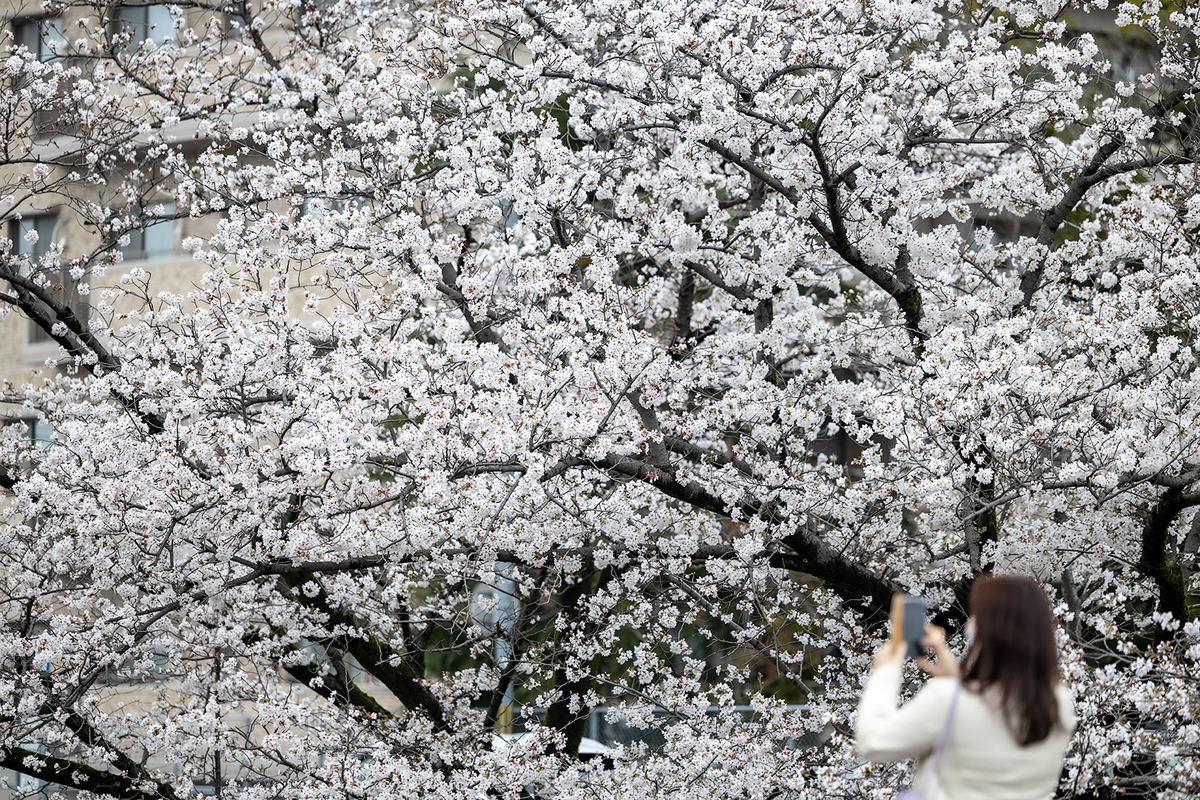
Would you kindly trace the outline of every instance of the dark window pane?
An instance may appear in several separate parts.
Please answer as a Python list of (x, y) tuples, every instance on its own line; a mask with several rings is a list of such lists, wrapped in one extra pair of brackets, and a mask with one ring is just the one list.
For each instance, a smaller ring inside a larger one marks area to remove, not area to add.
[(14, 32), (17, 45), (23, 46), (40, 60), (47, 61), (57, 57), (62, 54), (65, 44), (65, 40), (59, 27), (59, 22), (55, 19), (44, 18), (33, 20), (25, 20), (14, 23)]

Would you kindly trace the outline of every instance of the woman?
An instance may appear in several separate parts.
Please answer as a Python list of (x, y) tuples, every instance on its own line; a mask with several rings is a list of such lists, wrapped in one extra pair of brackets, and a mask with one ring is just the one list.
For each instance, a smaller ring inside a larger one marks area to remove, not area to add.
[[(933, 677), (907, 705), (897, 708), (906, 645), (889, 643), (878, 651), (859, 706), (856, 733), (858, 754), (873, 761), (893, 761), (914, 757), (923, 760), (912, 787), (925, 800), (1045, 800), (1053, 795), (1061, 772), (1063, 757), (1076, 720), (1069, 691), (1060, 681), (1053, 618), (1044, 592), (1036, 582), (1024, 576), (1009, 575), (978, 578), (969, 597), (968, 644), (961, 669), (946, 645), (942, 631), (928, 626), (922, 643), (933, 650), (936, 660), (917, 659), (916, 664)], [(939, 735), (948, 724), (949, 730), (936, 766), (929, 759)]]

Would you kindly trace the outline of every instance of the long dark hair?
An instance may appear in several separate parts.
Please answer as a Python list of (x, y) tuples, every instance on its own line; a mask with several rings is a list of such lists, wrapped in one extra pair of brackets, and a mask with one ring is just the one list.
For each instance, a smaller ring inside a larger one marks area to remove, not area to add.
[(1043, 740), (1061, 723), (1054, 689), (1059, 679), (1059, 664), (1054, 622), (1045, 593), (1036, 582), (1024, 575), (980, 576), (974, 583), (969, 596), (969, 607), (975, 622), (975, 635), (963, 658), (962, 680), (965, 686), (980, 692), (996, 685), (1005, 717), (1017, 741), (1024, 746)]

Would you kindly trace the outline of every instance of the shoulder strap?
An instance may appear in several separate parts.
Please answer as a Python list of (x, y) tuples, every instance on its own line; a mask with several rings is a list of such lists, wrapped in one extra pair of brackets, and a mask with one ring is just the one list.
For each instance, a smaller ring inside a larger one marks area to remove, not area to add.
[(930, 759), (930, 792), (927, 796), (929, 800), (935, 800), (937, 790), (940, 786), (945, 755), (948, 748), (952, 732), (956, 707), (959, 694), (961, 690), (961, 681), (956, 679), (947, 713), (941, 730), (935, 742)]

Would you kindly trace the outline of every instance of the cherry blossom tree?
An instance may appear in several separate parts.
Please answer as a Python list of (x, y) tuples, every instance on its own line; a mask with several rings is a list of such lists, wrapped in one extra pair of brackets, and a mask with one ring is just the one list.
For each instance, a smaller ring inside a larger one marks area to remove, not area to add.
[[(1200, 788), (1196, 550), (1200, 547), (1199, 332), (1196, 8), (1090, 2), (587, 0), (178, 2), (171, 34), (139, 43), (114, 4), (60, 3), (63, 57), (49, 60), (10, 44), (1, 93), (0, 216), (15, 221), (31, 202), (57, 202), (96, 231), (90, 250), (23, 255), (19, 240), (0, 240), (3, 312), (26, 316), (60, 347), (58, 369), (3, 391), (10, 408), (54, 426), (48, 445), (3, 429), (0, 569), (0, 764), (28, 777), (116, 798), (191, 797), (202, 787), (228, 797), (890, 797), (903, 770), (866, 765), (853, 754), (849, 720), (893, 591), (919, 592), (954, 632), (972, 579), (986, 570), (1029, 572), (1045, 584), (1061, 622), (1064, 668), (1080, 713), (1061, 796), (1193, 796)], [(151, 271), (121, 259), (125, 239), (171, 216), (212, 221), (211, 234), (187, 239), (199, 276), (188, 294), (161, 292)], [(1154, 61), (1139, 75), (1119, 74), (1091, 32), (1098, 22), (1145, 37)], [(595, 710), (646, 737), (583, 760), (579, 749)]]

